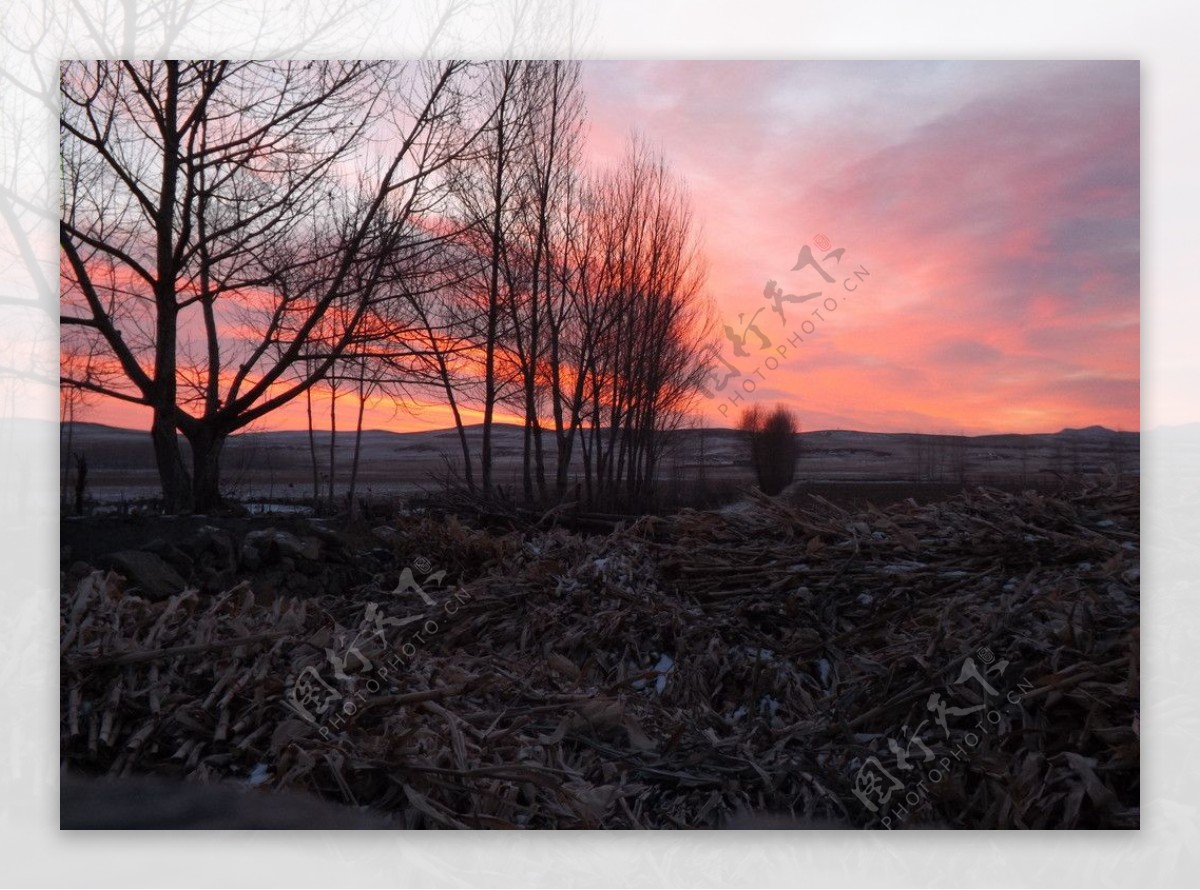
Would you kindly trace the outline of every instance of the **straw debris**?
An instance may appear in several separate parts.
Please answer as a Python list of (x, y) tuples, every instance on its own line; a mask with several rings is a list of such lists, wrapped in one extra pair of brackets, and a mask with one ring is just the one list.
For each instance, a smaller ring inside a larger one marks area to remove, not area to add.
[[(1057, 496), (977, 490), (937, 503), (849, 510), (815, 498), (799, 504), (757, 494), (734, 509), (642, 518), (600, 537), (535, 526), (498, 536), (452, 519), (400, 520), (378, 535), (402, 558), (422, 553), (427, 569), (414, 572), (420, 589), (399, 589), (395, 571), (330, 595), (257, 597), (248, 581), (214, 596), (189, 590), (152, 602), (115, 573), (94, 572), (64, 589), (61, 605), (62, 759), (74, 771), (115, 775), (150, 773), (198, 782), (236, 780), (258, 789), (299, 790), (389, 814), (393, 826), (411, 828), (688, 828), (724, 826), (748, 811), (869, 827), (1136, 828), (1139, 823), (1139, 520), (1137, 487), (1109, 481)], [(286, 703), (306, 701), (309, 720)]]

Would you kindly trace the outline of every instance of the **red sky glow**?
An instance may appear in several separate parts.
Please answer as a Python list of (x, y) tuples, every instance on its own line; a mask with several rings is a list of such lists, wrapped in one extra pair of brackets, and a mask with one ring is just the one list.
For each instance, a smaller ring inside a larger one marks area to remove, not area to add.
[[(1135, 62), (805, 62), (584, 62), (583, 82), (588, 104), (588, 162), (601, 166), (620, 157), (630, 131), (647, 136), (688, 183), (702, 237), (720, 327), (754, 315), (771, 348), (762, 351), (752, 334), (740, 359), (724, 337), (722, 354), (744, 373), (715, 398), (701, 402), (707, 424), (731, 425), (745, 402), (783, 402), (796, 410), (804, 430), (835, 428), (952, 433), (1041, 432), (1095, 424), (1126, 430), (1139, 429), (1139, 65)], [(450, 412), (434, 404), (411, 411), (371, 401), (366, 425), (396, 431), (451, 426)], [(836, 295), (837, 309), (813, 318), (823, 299), (785, 305), (786, 327), (762, 293), (769, 278), (787, 293)], [(140, 408), (113, 403), (91, 406), (85, 419), (125, 426), (145, 426)], [(791, 271), (805, 243), (820, 259), (832, 249), (845, 248), (840, 260), (822, 261), (837, 283), (825, 284), (813, 269)], [(302, 398), (255, 428), (298, 429), (306, 424)], [(860, 266), (870, 271), (851, 293), (841, 283)], [(342, 424), (351, 425), (356, 404), (346, 396)], [(730, 405), (725, 395), (741, 387), (743, 401)]]

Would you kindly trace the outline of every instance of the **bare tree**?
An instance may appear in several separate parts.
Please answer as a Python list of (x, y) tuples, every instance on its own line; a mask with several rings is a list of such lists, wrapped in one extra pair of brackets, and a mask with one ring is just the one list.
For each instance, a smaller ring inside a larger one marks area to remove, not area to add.
[[(479, 137), (444, 168), (450, 210), (429, 226), (440, 233), (433, 250), (414, 231), (400, 237), (388, 253), (376, 286), (379, 298), (327, 374), (326, 387), (334, 391), (343, 380), (371, 383), (400, 405), (435, 392), (448, 404), (457, 429), (467, 487), (493, 497), (496, 412), (509, 410), (522, 419), (522, 479), (525, 499), (549, 497), (544, 429), (550, 417), (556, 446), (554, 494), (564, 496), (575, 451), (582, 452), (588, 497), (637, 501), (649, 496), (668, 435), (687, 415), (707, 369), (700, 358), (712, 324), (701, 292), (704, 274), (686, 190), (659, 155), (635, 139), (623, 163), (601, 175), (587, 175), (580, 166), (582, 106), (576, 67), (566, 62), (490, 62), (477, 90), (482, 101), (473, 119)], [(329, 349), (341, 327), (326, 320), (310, 332), (311, 354)], [(477, 453), (466, 420), (477, 412), (483, 422)], [(292, 292), (305, 287), (301, 276), (284, 275)], [(280, 265), (289, 270), (304, 267), (293, 258)], [(328, 314), (336, 321), (343, 309), (337, 303)]]
[[(354, 344), (364, 321), (385, 297), (381, 290), (388, 258), (404, 246), (421, 219), (437, 212), (444, 197), (440, 173), (472, 144), (475, 134), (465, 125), (470, 67), (458, 62), (401, 66), (381, 63), (71, 62), (63, 66), (60, 129), (63, 177), (60, 227), (64, 288), (62, 321), (66, 329), (103, 346), (122, 380), (113, 385), (68, 381), (108, 396), (148, 407), (165, 509), (208, 509), (219, 502), (219, 458), (227, 436), (310, 390)], [(190, 473), (183, 462), (176, 431), (187, 438), (193, 455)]]
[(799, 449), (797, 437), (798, 429), (794, 414), (784, 406), (778, 404), (770, 413), (757, 406), (752, 406), (744, 411), (738, 426), (748, 437), (752, 464), (760, 490), (769, 495), (776, 495), (793, 482)]
[(86, 402), (87, 392), (76, 385), (61, 385), (60, 390), (60, 435), (65, 433), (65, 440), (61, 447), (61, 499), (63, 504), (67, 504), (67, 493), (70, 489), (72, 474), (73, 443), (80, 410)]
[(586, 361), (582, 368), (589, 403), (585, 411), (589, 428), (583, 442), (585, 478), (596, 495), (634, 503), (649, 497), (667, 431), (678, 426), (694, 399), (707, 370), (701, 358), (712, 327), (702, 295), (705, 270), (700, 259), (688, 196), (682, 184), (670, 173), (664, 159), (635, 138), (622, 165), (597, 183), (590, 224), (596, 226), (588, 324), (584, 328)]
[[(489, 493), (493, 486), (493, 441), (496, 410), (502, 405), (523, 417), (523, 486), (526, 499), (547, 495), (546, 468), (542, 429), (547, 390), (553, 387), (547, 362), (571, 305), (561, 286), (562, 217), (570, 181), (576, 176), (582, 112), (578, 65), (565, 62), (493, 62), (490, 68), (491, 119), (478, 152), (457, 166), (455, 180), (464, 255), (461, 267), (470, 271), (454, 281), (459, 306), (447, 321), (454, 330), (449, 342), (474, 341), (480, 353), (478, 401), (483, 421), (479, 458), (482, 490)], [(445, 361), (438, 369), (445, 380), (448, 369)], [(464, 439), (464, 458), (471, 463)]]
[[(430, 293), (406, 294), (418, 326), (414, 339), (421, 344), (420, 358), (424, 366), (424, 374), (412, 373), (412, 377), (424, 377), (445, 400), (451, 412), (458, 436), (463, 462), (463, 475), (469, 491), (473, 493), (477, 490), (472, 454), (463, 410), (469, 399), (469, 391), (472, 387), (471, 356), (475, 348), (470, 332), (479, 329), (479, 317), (468, 308), (464, 314), (461, 307), (453, 301), (453, 286), (446, 284)], [(471, 268), (469, 260), (464, 266)]]
[(480, 155), (478, 171), (466, 170), (459, 181), (468, 187), (459, 193), (469, 222), (477, 220), (480, 227), (482, 253), (487, 258), (482, 270), (485, 276), (485, 306), (482, 342), (484, 353), (483, 425), (481, 451), (481, 486), (486, 498), (493, 493), (492, 434), (496, 405), (503, 395), (504, 377), (511, 377), (511, 369), (499, 364), (506, 302), (511, 302), (511, 294), (506, 293), (506, 284), (511, 288), (512, 276), (508, 263), (509, 231), (518, 190), (515, 157), (528, 137), (526, 109), (518, 97), (524, 64), (516, 61), (504, 61), (493, 64), (489, 81), (494, 111), (484, 136), (487, 151)]
[(578, 63), (555, 61), (530, 63), (524, 73), (523, 96), (528, 108), (530, 138), (523, 177), (525, 195), (518, 214), (518, 250), (509, 252), (524, 261), (525, 292), (511, 302), (514, 338), (523, 385), (524, 434), (523, 449), (523, 479), (526, 498), (532, 498), (535, 476), (538, 496), (545, 500), (547, 490), (541, 418), (541, 390), (549, 390), (555, 415), (556, 439), (562, 439), (561, 403), (558, 398), (561, 363), (555, 358), (568, 305), (561, 286), (556, 286), (556, 252), (564, 247), (554, 236), (566, 207), (581, 145), (583, 110)]

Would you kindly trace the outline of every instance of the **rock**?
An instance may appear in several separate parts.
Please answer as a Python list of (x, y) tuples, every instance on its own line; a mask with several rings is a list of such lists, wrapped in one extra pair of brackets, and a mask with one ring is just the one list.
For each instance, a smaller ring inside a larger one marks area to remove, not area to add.
[(312, 536), (301, 539), (289, 532), (274, 528), (252, 531), (245, 537), (241, 550), (241, 560), (244, 568), (253, 569), (278, 564), (282, 559), (317, 561), (321, 559), (321, 542)]
[(160, 557), (179, 573), (183, 577), (189, 577), (193, 571), (193, 559), (185, 552), (175, 545), (161, 539), (155, 539), (141, 547), (143, 551), (151, 553)]
[(186, 550), (190, 551), (198, 567), (210, 568), (218, 572), (231, 572), (237, 568), (237, 549), (231, 536), (227, 533), (212, 526), (204, 526), (197, 531), (184, 546)]
[(400, 538), (400, 534), (396, 528), (386, 525), (382, 525), (372, 529), (372, 534), (380, 540), (389, 544), (395, 544)]
[(115, 552), (107, 556), (104, 561), (122, 575), (133, 585), (137, 587), (146, 598), (157, 600), (165, 599), (184, 590), (187, 585), (183, 577), (161, 558), (153, 553), (137, 550)]
[(292, 537), (287, 533), (274, 528), (249, 532), (243, 540), (241, 547), (240, 560), (243, 567), (252, 570), (276, 564), (280, 558), (279, 547), (279, 540), (285, 536)]
[(242, 568), (250, 571), (255, 571), (259, 569), (263, 563), (262, 557), (257, 547), (251, 544), (244, 543), (241, 549), (241, 564)]
[(322, 553), (322, 544), (318, 539), (310, 537), (305, 537), (300, 540), (301, 548), (299, 555), (305, 559), (312, 561), (317, 561), (321, 559)]

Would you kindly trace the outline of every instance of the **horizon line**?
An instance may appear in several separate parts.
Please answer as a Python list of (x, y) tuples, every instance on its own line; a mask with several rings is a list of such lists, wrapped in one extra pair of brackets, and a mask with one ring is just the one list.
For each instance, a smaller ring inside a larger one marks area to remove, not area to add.
[[(907, 436), (915, 435), (960, 438), (979, 438), (1003, 436), (1042, 436), (1089, 430), (1100, 430), (1117, 434), (1141, 434), (1140, 428), (1132, 430), (1108, 427), (1102, 424), (1091, 424), (1081, 427), (1063, 427), (1059, 429), (1034, 432), (1011, 432), (961, 433), (906, 431), (881, 431), (843, 427), (830, 427), (796, 431), (800, 435), (837, 432), (871, 435)], [(451, 426), (440, 428), (402, 431), (380, 428), (363, 428), (362, 433), (382, 433), (401, 436), (410, 435), (457, 434), (459, 428)], [(88, 420), (60, 421), (41, 420), (47, 423), (57, 423), (60, 428), (73, 424), (85, 425), (134, 434), (150, 434), (148, 429), (119, 426)], [(309, 434), (307, 427), (261, 430), (244, 430), (229, 434), (231, 438), (248, 435), (265, 435), (283, 433)], [(701, 431), (740, 433), (737, 427), (705, 426), (678, 428), (667, 432)], [(492, 424), (493, 428), (506, 428), (523, 429), (522, 424), (496, 421)], [(1168, 429), (1200, 424), (1199, 422), (1171, 425), (1165, 424), (1155, 429)], [(464, 431), (482, 428), (484, 423), (464, 424)], [(327, 428), (314, 428), (311, 433), (328, 435), (331, 431)], [(341, 434), (354, 436), (357, 432), (352, 428), (337, 430)], [(553, 433), (554, 426), (542, 426), (543, 431)], [(39, 420), (35, 418), (11, 418), (15, 419)]]

